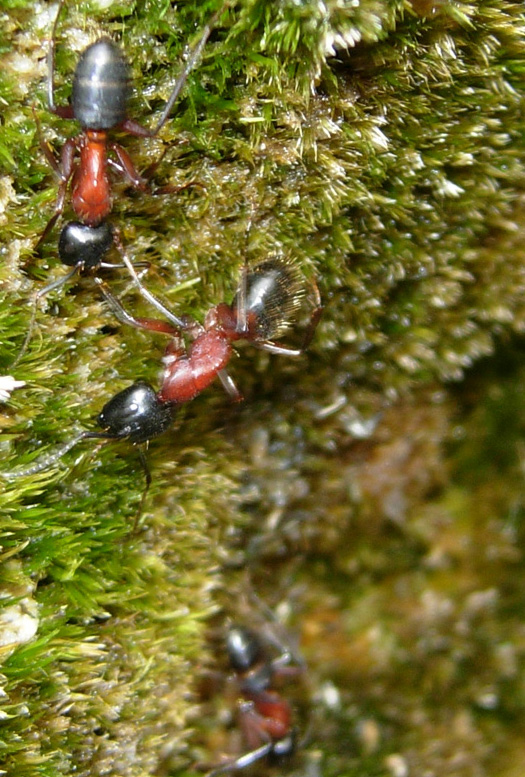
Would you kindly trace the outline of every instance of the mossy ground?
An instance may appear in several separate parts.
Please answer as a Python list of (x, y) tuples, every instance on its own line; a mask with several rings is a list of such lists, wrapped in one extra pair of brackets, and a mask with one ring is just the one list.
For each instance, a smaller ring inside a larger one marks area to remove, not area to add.
[[(138, 533), (131, 530), (143, 489), (137, 455), (125, 444), (72, 452), (50, 472), (1, 484), (3, 635), (14, 620), (18, 636), (3, 647), (1, 767), (10, 775), (141, 775), (181, 773), (194, 759), (218, 757), (223, 727), (210, 700), (198, 713), (195, 683), (209, 661), (208, 623), (249, 617), (247, 588), (289, 617), (311, 672), (312, 740), (289, 771), (365, 777), (520, 775), (523, 761), (523, 423), (523, 331), (525, 316), (524, 20), (522, 4), (495, 0), (468, 3), (433, 0), (304, 3), (243, 0), (224, 12), (161, 139), (121, 138), (140, 170), (166, 152), (154, 178), (160, 183), (201, 182), (170, 197), (145, 197), (117, 182), (113, 217), (132, 258), (151, 261), (147, 285), (177, 310), (201, 319), (210, 305), (232, 296), (243, 260), (254, 263), (272, 254), (292, 258), (306, 277), (318, 280), (326, 311), (308, 355), (293, 361), (240, 348), (231, 370), (247, 401), (233, 407), (215, 386), (181, 411), (172, 430), (150, 446), (149, 459), (154, 479)], [(112, 320), (88, 278), (51, 295), (39, 308), (37, 333), (13, 375), (27, 384), (15, 391), (1, 413), (3, 469), (11, 470), (61, 443), (75, 428), (89, 428), (107, 398), (139, 377), (156, 384), (163, 339), (123, 328)], [(1, 4), (2, 67), (0, 334), (4, 374), (24, 339), (33, 291), (64, 272), (56, 257), (56, 229), (37, 258), (33, 248), (53, 209), (56, 187), (39, 147), (32, 106), (56, 150), (75, 127), (45, 111), (45, 53), (55, 5), (14, 0)], [(181, 54), (220, 3), (151, 3), (79, 4), (64, 8), (57, 45), (58, 99), (66, 102), (77, 53), (103, 30), (121, 41), (133, 66), (136, 90), (129, 114), (152, 126), (171, 88)], [(107, 277), (118, 294), (129, 285), (123, 273)], [(147, 308), (129, 292), (125, 304), (145, 312)]]

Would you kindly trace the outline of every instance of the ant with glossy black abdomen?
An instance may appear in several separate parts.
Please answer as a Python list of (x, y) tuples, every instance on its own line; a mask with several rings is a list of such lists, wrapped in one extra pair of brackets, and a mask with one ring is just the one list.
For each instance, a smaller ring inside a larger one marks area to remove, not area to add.
[[(281, 764), (293, 755), (297, 746), (297, 734), (292, 722), (292, 710), (289, 703), (275, 687), (280, 681), (297, 677), (303, 670), (303, 665), (298, 663), (288, 648), (280, 646), (279, 655), (271, 658), (268, 651), (269, 646), (258, 632), (244, 626), (234, 625), (229, 630), (226, 639), (226, 650), (238, 697), (237, 708), (238, 723), (249, 751), (220, 764), (207, 773), (206, 777), (214, 777), (220, 774), (242, 770), (265, 758), (270, 765)], [(275, 639), (271, 643), (275, 650)]]
[[(111, 188), (108, 173), (109, 167), (121, 175), (135, 188), (142, 191), (151, 191), (150, 183), (138, 173), (128, 153), (120, 145), (109, 140), (108, 132), (116, 128), (137, 137), (154, 138), (164, 125), (191, 71), (199, 59), (220, 11), (216, 12), (205, 26), (199, 39), (190, 52), (159, 119), (152, 130), (127, 117), (127, 103), (132, 88), (129, 65), (118, 46), (109, 37), (102, 37), (84, 50), (75, 69), (72, 91), (71, 105), (60, 106), (55, 103), (55, 50), (57, 24), (65, 0), (60, 1), (53, 28), (48, 53), (47, 99), (50, 112), (64, 119), (76, 119), (80, 124), (82, 133), (65, 141), (58, 161), (44, 140), (39, 139), (43, 153), (60, 180), (55, 210), (39, 240), (41, 244), (63, 211), (68, 187), (71, 182), (71, 202), (75, 214), (84, 224), (94, 227), (104, 221), (111, 211), (112, 205)], [(171, 187), (163, 187), (162, 191), (179, 191)]]
[[(48, 52), (47, 94), (49, 111), (63, 118), (77, 119), (83, 129), (80, 135), (65, 141), (59, 162), (41, 136), (39, 124), (35, 116), (42, 152), (61, 180), (54, 214), (41, 234), (37, 247), (43, 242), (64, 209), (67, 191), (70, 184), (73, 210), (79, 220), (64, 226), (59, 239), (59, 257), (63, 263), (73, 268), (68, 274), (39, 290), (34, 296), (30, 321), (24, 342), (11, 367), (16, 366), (25, 354), (33, 333), (38, 301), (67, 282), (76, 273), (90, 272), (116, 266), (104, 261), (104, 257), (117, 239), (115, 230), (105, 219), (110, 213), (112, 205), (108, 166), (121, 174), (136, 188), (143, 191), (151, 190), (148, 181), (138, 174), (127, 152), (119, 145), (108, 140), (108, 131), (118, 128), (138, 137), (155, 137), (165, 124), (190, 72), (198, 61), (220, 11), (213, 15), (190, 53), (159, 119), (151, 131), (127, 117), (127, 103), (131, 88), (129, 66), (117, 45), (108, 38), (103, 37), (86, 48), (82, 54), (75, 70), (71, 105), (57, 106), (55, 100), (55, 50), (57, 24), (65, 0), (60, 1), (53, 27)], [(165, 186), (158, 189), (160, 193), (176, 192), (198, 183), (194, 182), (180, 187)]]
[[(33, 465), (3, 475), (8, 478), (33, 475), (51, 466), (80, 441), (91, 438), (128, 441), (137, 445), (148, 442), (166, 431), (171, 424), (178, 406), (193, 399), (204, 390), (218, 377), (231, 397), (238, 402), (242, 397), (225, 369), (233, 353), (232, 343), (244, 339), (256, 347), (271, 353), (299, 356), (312, 338), (321, 314), (320, 298), (317, 286), (313, 284), (315, 304), (302, 348), (292, 349), (274, 342), (273, 338), (285, 330), (300, 307), (305, 287), (292, 263), (270, 259), (244, 271), (232, 304), (222, 303), (210, 308), (202, 325), (187, 317), (178, 317), (166, 308), (141, 282), (131, 261), (122, 250), (122, 259), (143, 297), (169, 320), (131, 317), (98, 276), (94, 279), (115, 315), (123, 322), (138, 328), (167, 335), (171, 338), (164, 355), (164, 367), (159, 392), (145, 381), (138, 381), (117, 394), (105, 404), (97, 419), (101, 431), (83, 431), (67, 442), (56, 452), (40, 459)], [(146, 476), (146, 494), (152, 478), (143, 452), (139, 449)], [(184, 342), (184, 335), (191, 341), (187, 348)]]
[[(137, 318), (129, 315), (100, 279), (96, 281), (117, 318), (123, 322), (138, 328), (169, 335), (173, 338), (165, 350), (164, 369), (158, 398), (161, 403), (179, 404), (194, 399), (218, 376), (226, 391), (238, 402), (242, 397), (225, 370), (231, 358), (233, 342), (246, 340), (258, 348), (276, 354), (298, 357), (311, 340), (321, 313), (320, 299), (317, 285), (313, 285), (315, 303), (305, 341), (300, 349), (293, 349), (276, 343), (273, 339), (289, 327), (291, 319), (297, 311), (304, 295), (304, 287), (293, 264), (276, 259), (270, 259), (244, 270), (237, 292), (231, 305), (220, 303), (209, 310), (202, 325), (187, 317), (176, 317), (143, 286), (128, 258), (123, 254), (123, 259), (139, 290), (171, 323), (149, 318)], [(184, 334), (192, 341), (187, 349), (183, 339)]]

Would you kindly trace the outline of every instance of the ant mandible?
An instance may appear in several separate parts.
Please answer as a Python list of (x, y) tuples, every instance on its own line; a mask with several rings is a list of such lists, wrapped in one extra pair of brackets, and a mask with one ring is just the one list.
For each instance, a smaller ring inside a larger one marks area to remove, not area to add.
[(238, 705), (238, 717), (241, 730), (249, 751), (241, 756), (227, 761), (208, 772), (207, 777), (213, 777), (226, 772), (239, 771), (265, 758), (272, 764), (278, 764), (290, 757), (296, 750), (296, 732), (292, 724), (292, 713), (290, 705), (274, 687), (276, 681), (297, 676), (302, 671), (302, 667), (290, 665), (293, 659), (289, 650), (282, 648), (281, 654), (272, 659), (268, 657), (263, 639), (254, 630), (241, 626), (231, 626), (226, 639), (226, 649), (240, 698)]
[[(66, 119), (76, 119), (80, 124), (82, 132), (64, 143), (59, 162), (41, 137), (40, 145), (47, 160), (60, 179), (55, 211), (39, 240), (41, 244), (63, 211), (68, 187), (71, 181), (71, 203), (76, 216), (86, 225), (96, 227), (111, 213), (112, 201), (108, 167), (113, 168), (134, 187), (142, 191), (150, 191), (149, 183), (137, 172), (129, 155), (119, 144), (109, 141), (107, 132), (117, 128), (137, 137), (155, 137), (165, 124), (183, 86), (201, 54), (220, 11), (215, 14), (205, 26), (199, 39), (191, 51), (159, 119), (153, 129), (148, 129), (127, 117), (127, 103), (132, 88), (129, 66), (120, 49), (110, 38), (102, 37), (86, 48), (80, 58), (74, 74), (71, 105), (57, 106), (55, 100), (55, 59), (56, 31), (64, 0), (60, 1), (54, 24), (47, 56), (48, 67), (47, 88), (48, 107), (51, 113)], [(174, 191), (169, 187), (165, 187), (166, 191)]]

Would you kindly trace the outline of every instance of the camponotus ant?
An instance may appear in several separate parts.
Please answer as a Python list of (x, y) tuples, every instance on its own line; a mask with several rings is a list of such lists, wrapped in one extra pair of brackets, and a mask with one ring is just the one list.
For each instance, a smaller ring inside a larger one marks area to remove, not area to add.
[[(138, 174), (127, 152), (119, 145), (108, 140), (108, 131), (117, 128), (139, 137), (155, 137), (165, 124), (190, 72), (198, 61), (220, 11), (213, 15), (190, 53), (159, 119), (151, 131), (127, 117), (127, 103), (131, 88), (129, 66), (118, 46), (110, 38), (103, 37), (86, 48), (79, 59), (74, 76), (71, 105), (56, 106), (54, 81), (56, 31), (64, 0), (60, 1), (53, 27), (48, 52), (47, 98), (49, 110), (60, 117), (79, 120), (82, 133), (65, 141), (59, 162), (40, 135), (40, 145), (45, 157), (60, 179), (58, 195), (54, 214), (44, 229), (37, 246), (43, 242), (63, 211), (68, 187), (70, 183), (73, 210), (79, 220), (66, 225), (59, 238), (59, 257), (63, 263), (74, 268), (68, 274), (38, 290), (33, 299), (33, 307), (26, 337), (11, 367), (19, 363), (26, 351), (32, 336), (38, 301), (51, 291), (63, 285), (76, 273), (88, 272), (115, 266), (102, 261), (116, 238), (114, 230), (105, 220), (111, 210), (112, 203), (108, 166), (122, 175), (136, 188), (147, 192), (150, 188), (148, 181)], [(180, 187), (165, 186), (160, 189), (162, 193), (175, 192), (192, 184)]]
[(228, 760), (209, 771), (206, 777), (214, 777), (219, 774), (242, 770), (264, 758), (271, 764), (280, 764), (295, 753), (297, 742), (296, 731), (292, 724), (292, 712), (290, 704), (274, 687), (278, 681), (297, 677), (304, 667), (293, 663), (294, 658), (288, 649), (281, 647), (280, 654), (273, 658), (269, 658), (267, 646), (261, 636), (254, 630), (234, 624), (229, 630), (226, 639), (226, 650), (239, 699), (237, 713), (240, 728), (249, 751), (242, 755)]
[[(71, 105), (57, 106), (55, 100), (55, 50), (57, 24), (65, 0), (61, 0), (53, 27), (48, 52), (47, 99), (50, 112), (64, 119), (75, 119), (80, 123), (81, 133), (65, 142), (58, 161), (44, 140), (39, 141), (45, 157), (60, 179), (55, 211), (40, 237), (39, 244), (43, 241), (63, 211), (68, 187), (71, 181), (71, 200), (73, 209), (78, 219), (88, 226), (97, 226), (110, 214), (112, 205), (111, 188), (108, 173), (109, 166), (142, 192), (151, 190), (148, 181), (137, 172), (129, 155), (120, 145), (109, 140), (108, 132), (117, 128), (137, 137), (154, 138), (165, 124), (190, 72), (198, 61), (220, 11), (214, 14), (204, 28), (198, 41), (191, 50), (161, 115), (153, 129), (148, 129), (127, 117), (127, 104), (131, 89), (130, 68), (119, 47), (109, 37), (102, 37), (86, 48), (80, 57), (74, 74)], [(164, 191), (175, 191), (168, 186)]]
[[(217, 376), (230, 396), (238, 402), (242, 397), (225, 369), (233, 353), (232, 343), (243, 339), (270, 353), (299, 356), (311, 340), (321, 314), (318, 287), (313, 283), (315, 303), (302, 349), (291, 349), (276, 343), (272, 340), (286, 329), (297, 312), (304, 296), (304, 286), (296, 269), (291, 263), (275, 259), (269, 259), (251, 268), (245, 269), (232, 304), (222, 303), (210, 308), (202, 325), (187, 317), (178, 317), (170, 311), (142, 284), (126, 254), (122, 251), (122, 259), (142, 295), (170, 321), (131, 317), (98, 276), (94, 279), (118, 319), (135, 327), (168, 335), (171, 339), (165, 351), (160, 391), (143, 381), (138, 381), (119, 392), (105, 404), (96, 421), (102, 431), (82, 431), (53, 453), (43, 457), (32, 465), (3, 475), (7, 478), (33, 475), (51, 466), (83, 439), (127, 440), (136, 445), (146, 443), (165, 432), (172, 422), (178, 406), (193, 399), (212, 383)], [(152, 480), (143, 451), (138, 449), (146, 476), (145, 496)], [(184, 342), (184, 335), (191, 341), (187, 348)]]

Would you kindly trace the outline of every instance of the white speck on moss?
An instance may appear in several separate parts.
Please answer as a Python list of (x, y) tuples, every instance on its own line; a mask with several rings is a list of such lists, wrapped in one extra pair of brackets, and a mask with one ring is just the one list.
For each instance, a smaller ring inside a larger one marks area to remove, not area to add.
[(0, 402), (2, 403), (6, 402), (9, 398), (14, 389), (22, 387), (25, 385), (25, 381), (21, 381), (17, 380), (9, 375), (4, 376), (0, 376)]
[(16, 604), (5, 608), (0, 614), (0, 647), (10, 646), (15, 647), (29, 641), (36, 635), (39, 623), (38, 614), (38, 605), (31, 597), (25, 597)]

